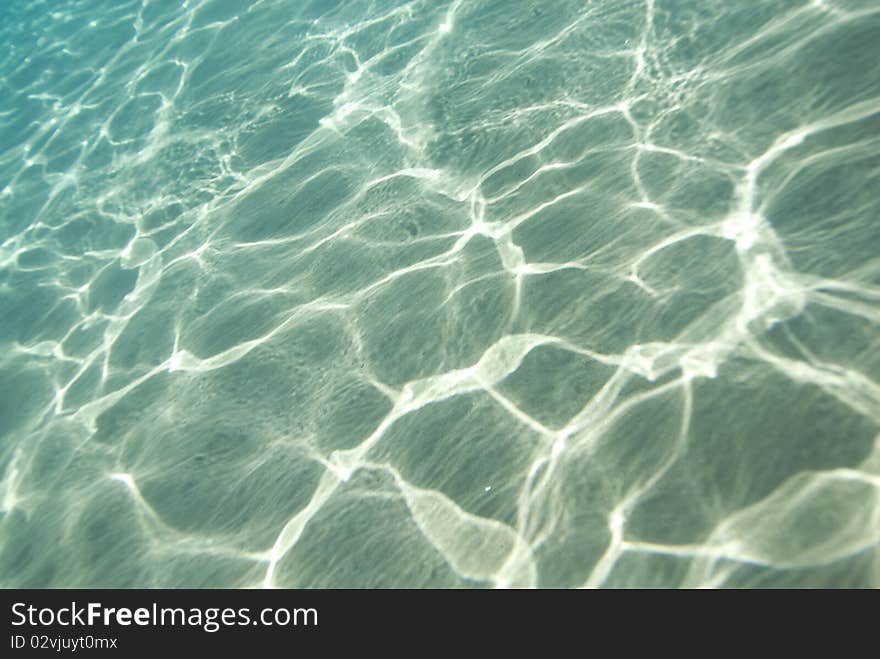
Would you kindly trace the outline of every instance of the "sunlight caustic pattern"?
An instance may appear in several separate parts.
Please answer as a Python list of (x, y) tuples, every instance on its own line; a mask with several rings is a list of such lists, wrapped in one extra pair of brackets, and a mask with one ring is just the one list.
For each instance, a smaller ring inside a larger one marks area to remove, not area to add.
[(879, 586), (880, 573), (880, 5), (872, 1), (523, 0), (74, 2), (61, 0), (3, 5), (0, 25), (0, 202), (0, 581), (6, 586), (382, 587)]

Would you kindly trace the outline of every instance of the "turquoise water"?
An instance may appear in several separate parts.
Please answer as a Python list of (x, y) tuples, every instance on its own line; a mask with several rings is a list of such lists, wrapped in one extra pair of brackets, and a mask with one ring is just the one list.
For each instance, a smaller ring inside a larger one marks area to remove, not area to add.
[(5, 586), (388, 587), (879, 586), (880, 572), (880, 6), (875, 0), (313, 1), (58, 1), (3, 3), (0, 14), (0, 308), (0, 583)]

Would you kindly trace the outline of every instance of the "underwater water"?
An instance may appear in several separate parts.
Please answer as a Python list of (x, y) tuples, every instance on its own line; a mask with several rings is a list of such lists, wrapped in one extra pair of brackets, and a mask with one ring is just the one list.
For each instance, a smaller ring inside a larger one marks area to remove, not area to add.
[(0, 584), (9, 587), (649, 587), (880, 586), (880, 4), (875, 0), (346, 0), (51, 1), (3, 3), (0, 18), (0, 359)]

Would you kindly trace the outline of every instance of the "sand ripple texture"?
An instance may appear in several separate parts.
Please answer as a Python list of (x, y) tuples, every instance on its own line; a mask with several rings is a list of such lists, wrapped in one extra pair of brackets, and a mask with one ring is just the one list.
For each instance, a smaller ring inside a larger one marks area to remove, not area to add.
[(4, 2), (0, 14), (0, 363), (0, 584), (9, 587), (620, 587), (879, 586), (880, 566), (880, 7), (875, 0), (466, 0), (97, 2)]

